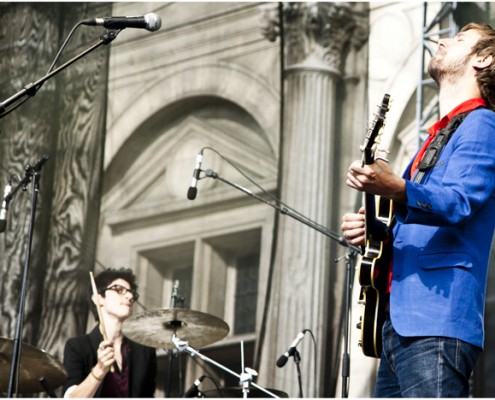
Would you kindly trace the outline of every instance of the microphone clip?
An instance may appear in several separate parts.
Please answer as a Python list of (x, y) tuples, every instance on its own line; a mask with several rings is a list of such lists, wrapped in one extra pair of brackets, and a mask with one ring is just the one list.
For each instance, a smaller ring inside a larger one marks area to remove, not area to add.
[(103, 45), (107, 45), (116, 39), (116, 38), (121, 31), (121, 29), (117, 30), (108, 29), (104, 34), (100, 36), (100, 41), (101, 41)]

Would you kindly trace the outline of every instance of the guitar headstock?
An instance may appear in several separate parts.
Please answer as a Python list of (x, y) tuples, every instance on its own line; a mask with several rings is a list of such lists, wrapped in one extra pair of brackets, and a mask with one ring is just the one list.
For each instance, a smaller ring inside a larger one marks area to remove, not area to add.
[(372, 164), (374, 161), (374, 156), (376, 144), (379, 142), (379, 138), (381, 134), (383, 127), (385, 123), (385, 118), (386, 114), (389, 110), (390, 98), (390, 94), (385, 94), (382, 100), (381, 105), (379, 105), (377, 111), (373, 120), (370, 125), (370, 127), (367, 132), (363, 146), (364, 148), (363, 153), (363, 164)]

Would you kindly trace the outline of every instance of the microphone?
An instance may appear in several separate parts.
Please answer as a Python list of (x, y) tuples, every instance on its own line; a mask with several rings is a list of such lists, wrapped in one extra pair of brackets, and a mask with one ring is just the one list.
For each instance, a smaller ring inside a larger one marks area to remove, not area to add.
[(121, 16), (97, 18), (85, 20), (81, 22), (83, 25), (96, 26), (102, 26), (108, 29), (112, 29), (139, 28), (145, 29), (152, 32), (159, 30), (162, 24), (161, 18), (157, 14), (149, 13), (143, 16)]
[(206, 376), (204, 375), (202, 375), (202, 376), (196, 379), (191, 386), (184, 394), (183, 398), (190, 398), (196, 396), (199, 392), (198, 387), (199, 389), (199, 386)]
[(5, 198), (11, 193), (12, 187), (9, 182), (5, 187), (4, 191), (4, 195), (0, 211), (0, 232), (4, 232), (6, 229), (6, 225), (7, 221), (6, 219), (8, 207), (8, 202)]
[(179, 284), (179, 280), (175, 280), (172, 291), (171, 301), (170, 306), (170, 308), (175, 308), (176, 305), (177, 295)]
[(193, 200), (196, 198), (197, 192), (197, 183), (200, 178), (199, 177), (201, 170), (201, 165), (203, 157), (203, 151), (202, 149), (198, 155), (197, 154), (195, 168), (193, 172), (193, 176), (192, 181), (187, 193), (187, 197), (189, 200)]
[(282, 354), (279, 358), (276, 363), (277, 367), (281, 368), (282, 367), (287, 363), (289, 357), (293, 355), (296, 349), (296, 347), (299, 343), (304, 337), (305, 333), (307, 330), (305, 328), (304, 330), (300, 332), (294, 340), (286, 351), (286, 352)]

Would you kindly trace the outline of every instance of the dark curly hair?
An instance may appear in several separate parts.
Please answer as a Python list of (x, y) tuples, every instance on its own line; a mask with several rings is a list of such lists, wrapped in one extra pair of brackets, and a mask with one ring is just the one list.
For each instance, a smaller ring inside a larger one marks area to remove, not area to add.
[(491, 65), (485, 68), (477, 70), (476, 75), (479, 89), (482, 97), (487, 103), (488, 108), (495, 111), (495, 30), (490, 25), (482, 23), (469, 23), (459, 31), (462, 32), (469, 30), (476, 30), (481, 36), (478, 41), (473, 47), (471, 55), (492, 56), (492, 61)]
[[(95, 278), (95, 282), (98, 293), (104, 297), (105, 297), (105, 291), (110, 283), (111, 283), (117, 279), (122, 279), (129, 283), (132, 291), (137, 292), (138, 287), (136, 283), (136, 278), (132, 270), (128, 268), (110, 268), (98, 274)], [(92, 286), (90, 281), (89, 285), (90, 301), (90, 308), (93, 315), (98, 322), (98, 316), (96, 306), (91, 299), (93, 292)]]

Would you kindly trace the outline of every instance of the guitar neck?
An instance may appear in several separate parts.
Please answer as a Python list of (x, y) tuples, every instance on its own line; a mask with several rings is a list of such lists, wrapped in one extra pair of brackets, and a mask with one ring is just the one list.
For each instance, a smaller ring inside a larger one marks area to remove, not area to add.
[[(365, 139), (363, 152), (362, 165), (372, 165), (375, 161), (375, 152), (374, 147), (376, 147), (382, 129), (384, 125), (385, 115), (388, 110), (390, 96), (385, 93), (382, 103), (368, 132)], [(365, 217), (366, 238), (382, 241), (386, 239), (388, 234), (387, 229), (387, 225), (378, 219), (378, 214), (376, 208), (375, 196), (370, 194), (366, 193), (364, 197)]]

